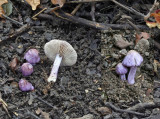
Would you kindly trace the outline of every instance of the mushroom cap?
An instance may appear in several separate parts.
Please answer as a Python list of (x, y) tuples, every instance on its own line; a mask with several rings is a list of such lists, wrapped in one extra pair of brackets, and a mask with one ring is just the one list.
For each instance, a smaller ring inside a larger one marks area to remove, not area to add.
[(137, 66), (141, 66), (139, 65), (143, 62), (143, 58), (137, 51), (133, 50), (130, 50), (125, 57), (122, 63), (124, 66), (128, 67)]
[(55, 40), (52, 40), (46, 43), (44, 47), (44, 51), (47, 57), (52, 61), (54, 61), (57, 54), (61, 54), (60, 55), (62, 58), (61, 66), (71, 66), (76, 63), (77, 59), (77, 54), (73, 47), (67, 42), (66, 41), (54, 39)]
[(116, 73), (120, 75), (126, 74), (128, 71), (127, 66), (126, 68), (123, 64), (122, 66), (122, 63), (119, 63), (116, 67)]

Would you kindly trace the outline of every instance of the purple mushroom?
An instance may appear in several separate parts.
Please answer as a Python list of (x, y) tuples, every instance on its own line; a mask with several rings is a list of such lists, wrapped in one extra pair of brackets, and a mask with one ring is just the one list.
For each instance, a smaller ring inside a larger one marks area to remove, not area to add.
[(128, 71), (127, 67), (123, 66), (122, 63), (119, 63), (116, 67), (116, 73), (120, 75), (121, 80), (126, 80), (126, 76), (125, 75)]
[(26, 61), (34, 65), (35, 64), (39, 62), (40, 60), (40, 58), (38, 50), (34, 49), (32, 49), (28, 50), (25, 54), (24, 59), (28, 60)]
[(23, 75), (24, 76), (28, 76), (32, 74), (33, 72), (33, 66), (29, 63), (23, 63), (21, 67), (21, 71)]
[(134, 84), (135, 82), (134, 78), (136, 73), (137, 66), (141, 66), (140, 65), (143, 61), (143, 57), (137, 52), (134, 50), (130, 50), (125, 57), (122, 63), (124, 66), (129, 67), (130, 67), (130, 71), (128, 75), (128, 83), (130, 84)]
[(19, 82), (19, 87), (21, 91), (30, 91), (34, 90), (34, 88), (31, 83), (24, 79), (21, 79)]

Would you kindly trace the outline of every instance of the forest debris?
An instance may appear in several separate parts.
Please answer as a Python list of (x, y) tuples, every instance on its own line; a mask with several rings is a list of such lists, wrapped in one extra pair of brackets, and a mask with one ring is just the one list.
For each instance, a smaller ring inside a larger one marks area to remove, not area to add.
[(37, 6), (40, 5), (40, 0), (26, 0), (26, 1), (32, 8), (32, 10), (36, 10)]
[(150, 28), (156, 27), (157, 26), (160, 30), (160, 9), (157, 10), (153, 13), (150, 14), (150, 17), (154, 17), (155, 21), (155, 22), (146, 21), (146, 23), (149, 27)]
[(139, 35), (137, 32), (136, 37), (136, 43), (143, 38), (147, 40), (148, 38), (149, 40), (150, 36), (147, 32), (141, 32)]
[(139, 103), (133, 106), (128, 108), (127, 110), (133, 111), (140, 110), (138, 111), (148, 108), (152, 108), (158, 106), (160, 105), (158, 105), (153, 102), (146, 102), (144, 103)]
[(134, 43), (132, 42), (125, 41), (122, 37), (122, 35), (118, 34), (116, 34), (113, 36), (115, 40), (115, 46), (120, 47), (118, 48), (123, 49), (129, 46), (134, 45)]
[(143, 38), (140, 40), (139, 40), (134, 48), (135, 49), (138, 51), (142, 53), (146, 52), (149, 48), (150, 44), (149, 41)]
[(60, 7), (64, 7), (63, 6), (66, 1), (67, 0), (51, 0), (51, 1), (54, 5), (58, 4)]
[(107, 107), (98, 107), (97, 111), (101, 113), (103, 116), (106, 115), (111, 114), (113, 112)]
[(39, 108), (36, 110), (36, 114), (41, 114), (43, 117), (43, 119), (50, 119), (49, 115), (50, 114), (43, 111)]
[(9, 65), (12, 71), (15, 73), (16, 68), (17, 70), (17, 64), (18, 66), (19, 61), (16, 56), (10, 63)]
[(88, 114), (86, 115), (82, 116), (84, 117), (74, 118), (69, 118), (72, 119), (94, 119), (94, 116), (92, 114)]
[(125, 112), (126, 113), (133, 114), (134, 115), (145, 116), (145, 114), (133, 111), (122, 109), (120, 109), (116, 107), (111, 103), (110, 102), (106, 102), (105, 105), (109, 107), (115, 111), (123, 113)]
[(8, 15), (12, 14), (13, 6), (11, 1), (10, 1), (7, 3), (2, 5), (2, 7), (6, 16), (10, 16)]
[(4, 11), (2, 7), (3, 3), (4, 4), (9, 2), (6, 0), (0, 0), (0, 17), (3, 18), (2, 14), (4, 14)]

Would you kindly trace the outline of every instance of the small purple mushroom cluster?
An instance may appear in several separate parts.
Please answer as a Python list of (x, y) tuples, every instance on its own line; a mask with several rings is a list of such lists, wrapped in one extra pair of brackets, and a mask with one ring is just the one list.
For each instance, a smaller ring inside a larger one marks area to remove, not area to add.
[(137, 51), (133, 50), (130, 50), (125, 57), (122, 62), (123, 63), (119, 63), (116, 67), (116, 73), (119, 74), (122, 80), (126, 80), (125, 74), (127, 74), (128, 70), (128, 68), (130, 68), (129, 75), (128, 73), (128, 77), (127, 79), (129, 84), (134, 84), (135, 82), (135, 80), (134, 80), (136, 72), (137, 66), (141, 66), (139, 65), (143, 62), (143, 58)]
[[(40, 61), (40, 58), (38, 50), (34, 49), (29, 49), (31, 50), (28, 50), (24, 56), (24, 60), (25, 58), (27, 62), (22, 64), (21, 69), (21, 73), (22, 71), (23, 76), (28, 76), (32, 74), (33, 72), (33, 65), (34, 65)], [(19, 87), (21, 91), (27, 91), (34, 90), (34, 88), (31, 83), (30, 83), (26, 80), (25, 79), (21, 79), (19, 82)]]

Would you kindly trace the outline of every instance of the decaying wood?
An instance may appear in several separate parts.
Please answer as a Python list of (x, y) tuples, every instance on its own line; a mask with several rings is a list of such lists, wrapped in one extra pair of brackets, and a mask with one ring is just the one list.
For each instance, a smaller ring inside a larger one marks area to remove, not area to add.
[[(106, 24), (95, 22), (82, 18), (74, 16), (68, 13), (66, 13), (61, 10), (57, 10), (53, 12), (55, 15), (61, 18), (72, 22), (75, 23), (84, 25), (94, 28), (101, 30), (109, 30), (110, 28), (115, 29), (133, 29), (131, 30), (135, 29), (128, 24)], [(141, 29), (145, 29), (145, 30), (149, 29), (147, 26), (143, 25), (137, 25), (137, 28)]]
[(156, 104), (153, 102), (147, 102), (145, 103), (139, 103), (133, 106), (128, 108), (127, 110), (133, 111), (142, 110), (148, 108), (152, 108), (159, 107), (160, 105)]
[(120, 109), (116, 107), (111, 103), (110, 102), (106, 102), (105, 105), (109, 107), (115, 111), (123, 113), (127, 113), (140, 116), (147, 116), (145, 114), (133, 111)]
[(26, 31), (30, 29), (31, 26), (27, 24), (24, 25), (18, 29), (12, 34), (5, 39), (1, 41), (0, 42), (1, 44), (16, 37), (20, 35)]

